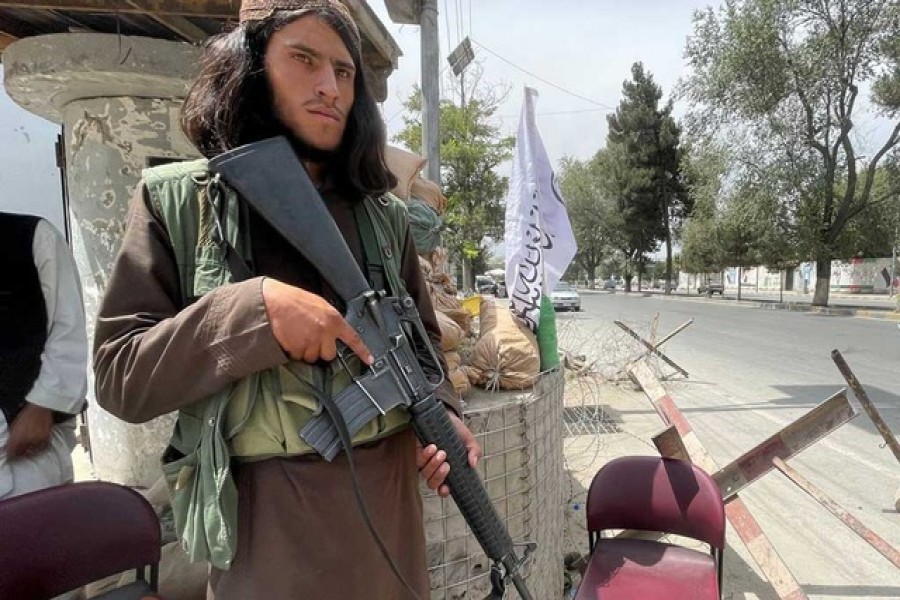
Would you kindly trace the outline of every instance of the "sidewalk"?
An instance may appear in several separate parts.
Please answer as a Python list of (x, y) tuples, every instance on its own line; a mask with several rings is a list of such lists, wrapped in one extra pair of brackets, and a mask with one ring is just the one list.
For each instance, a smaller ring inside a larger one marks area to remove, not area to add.
[[(659, 290), (645, 290), (640, 292), (634, 291), (628, 293), (636, 296), (655, 297), (662, 299), (692, 302), (704, 302), (717, 303), (744, 308), (752, 308), (814, 313), (831, 316), (848, 316), (860, 318), (883, 320), (900, 323), (900, 313), (896, 310), (894, 300), (884, 296), (866, 296), (843, 294), (832, 294), (829, 300), (846, 302), (826, 307), (810, 306), (811, 295), (803, 296), (796, 293), (785, 293), (785, 301), (781, 302), (776, 299), (744, 297), (739, 301), (732, 293), (721, 296), (692, 295), (682, 292), (675, 292), (668, 296)], [(579, 293), (594, 294), (627, 294), (622, 290), (607, 290), (579, 288)], [(866, 299), (868, 304), (852, 304), (848, 302), (856, 299)], [(802, 301), (790, 300), (794, 298), (803, 297)]]

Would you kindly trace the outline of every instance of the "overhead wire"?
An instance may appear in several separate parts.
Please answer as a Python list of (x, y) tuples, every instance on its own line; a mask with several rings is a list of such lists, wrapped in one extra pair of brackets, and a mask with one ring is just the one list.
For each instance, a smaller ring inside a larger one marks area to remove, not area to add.
[(571, 96), (605, 109), (612, 110), (616, 109), (609, 105), (592, 99), (567, 89), (552, 82), (520, 66), (487, 47), (478, 41), (470, 38), (472, 42), (487, 52), (492, 55), (520, 71), (550, 86)]

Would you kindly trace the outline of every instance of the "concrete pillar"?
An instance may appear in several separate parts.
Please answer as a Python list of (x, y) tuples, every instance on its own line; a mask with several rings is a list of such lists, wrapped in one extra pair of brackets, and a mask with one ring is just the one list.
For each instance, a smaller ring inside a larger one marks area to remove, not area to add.
[(426, 169), (426, 178), (441, 186), (440, 167), (440, 131), (439, 127), (440, 117), (440, 56), (437, 0), (422, 0), (420, 16), (421, 57), (422, 101), (422, 150), (427, 160)]
[[(170, 132), (178, 130), (179, 100), (118, 97), (79, 100), (68, 103), (63, 111), (67, 167), (66, 172), (72, 218), (73, 248), (83, 283), (86, 310), (89, 317), (89, 339), (93, 338), (94, 321), (125, 227), (128, 206), (142, 170), (154, 159), (184, 158), (194, 152), (188, 147), (176, 150), (170, 140)], [(142, 425), (128, 425), (91, 402), (88, 415), (93, 462), (98, 477), (130, 485), (149, 486), (160, 476), (158, 461), (169, 437), (174, 421), (174, 415), (165, 416)]]
[[(180, 106), (199, 50), (189, 45), (152, 39), (101, 34), (59, 34), (22, 39), (4, 51), (5, 84), (11, 97), (26, 109), (63, 125), (66, 153), (66, 173), (73, 230), (73, 249), (82, 279), (90, 340), (93, 336), (95, 318), (124, 230), (128, 205), (142, 171), (155, 159), (182, 159), (196, 156), (196, 152), (184, 137), (178, 124)], [(150, 486), (159, 476), (159, 459), (175, 419), (169, 415), (142, 425), (128, 425), (102, 410), (94, 400), (91, 380), (88, 417), (95, 473), (99, 478), (135, 486)]]

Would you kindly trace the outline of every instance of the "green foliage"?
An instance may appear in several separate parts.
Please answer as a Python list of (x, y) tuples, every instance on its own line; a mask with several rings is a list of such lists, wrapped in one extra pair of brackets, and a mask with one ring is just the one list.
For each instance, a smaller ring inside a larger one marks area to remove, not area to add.
[(605, 189), (601, 164), (606, 154), (602, 150), (593, 161), (581, 161), (566, 157), (561, 162), (558, 181), (564, 198), (578, 248), (574, 261), (579, 271), (584, 272), (589, 280), (595, 280), (596, 271), (603, 261), (615, 253), (622, 243), (623, 218), (617, 209), (616, 203)]
[[(727, 178), (767, 192), (778, 206), (776, 231), (793, 232), (791, 251), (817, 260), (821, 265), (814, 304), (828, 303), (828, 265), (832, 258), (848, 250), (867, 219), (877, 219), (870, 209), (880, 202), (874, 194), (878, 165), (889, 159), (900, 142), (900, 4), (894, 0), (853, 0), (810, 2), (794, 0), (726, 0), (722, 9), (697, 12), (685, 53), (693, 72), (680, 91), (695, 108), (687, 119), (696, 138), (729, 141), (732, 157)], [(871, 88), (870, 102), (885, 116), (893, 120), (887, 139), (879, 140), (870, 156), (859, 156), (860, 137), (854, 129), (854, 119), (866, 104), (861, 95)]]
[[(453, 259), (466, 259), (474, 261), (476, 267), (485, 261), (485, 237), (499, 239), (503, 234), (504, 200), (508, 185), (507, 178), (498, 176), (495, 170), (511, 156), (515, 138), (501, 136), (498, 127), (491, 122), (504, 97), (497, 90), (477, 84), (469, 93), (470, 98), (464, 108), (445, 100), (440, 104), (440, 140), (442, 189), (448, 200), (448, 207), (443, 217), (445, 228), (442, 241)], [(416, 86), (405, 103), (404, 129), (392, 138), (415, 152), (422, 153), (421, 98), (420, 91)]]
[(741, 179), (723, 184), (728, 168), (728, 158), (717, 145), (710, 147), (694, 146), (686, 161), (685, 169), (689, 183), (689, 192), (695, 203), (694, 212), (684, 231), (682, 264), (688, 270), (694, 272), (717, 272), (728, 266), (743, 267), (762, 264), (774, 269), (781, 270), (798, 262), (794, 222), (781, 197), (778, 176), (758, 171)]
[(671, 244), (673, 224), (680, 224), (691, 211), (690, 197), (686, 192), (682, 179), (681, 168), (680, 129), (671, 116), (672, 106), (670, 102), (660, 107), (662, 91), (640, 62), (632, 66), (632, 80), (623, 82), (623, 98), (613, 115), (607, 117), (609, 128), (606, 151), (601, 163), (610, 193), (615, 197), (624, 220), (622, 250), (626, 257), (641, 273), (644, 255), (654, 250), (661, 241), (666, 241), (669, 269), (671, 274)]
[(895, 165), (889, 164), (876, 170), (871, 196), (873, 201), (849, 223), (837, 241), (836, 248), (836, 258), (849, 259), (856, 256), (871, 257), (891, 257), (894, 245), (898, 243), (900, 232), (900, 172)]

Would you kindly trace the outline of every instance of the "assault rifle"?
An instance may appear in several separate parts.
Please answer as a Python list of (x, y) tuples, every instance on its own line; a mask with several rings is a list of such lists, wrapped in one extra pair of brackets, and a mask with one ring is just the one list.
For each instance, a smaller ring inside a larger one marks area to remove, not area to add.
[[(467, 452), (443, 405), (433, 393), (444, 379), (438, 360), (412, 298), (389, 297), (382, 291), (372, 290), (315, 187), (288, 141), (282, 136), (243, 146), (210, 160), (209, 170), (238, 192), (249, 205), (311, 263), (346, 304), (345, 320), (353, 327), (374, 356), (374, 363), (331, 403), (323, 400), (326, 410), (313, 417), (302, 429), (299, 435), (327, 460), (332, 460), (343, 447), (349, 453), (350, 438), (370, 420), (402, 404), (411, 414), (413, 427), (423, 446), (433, 444), (446, 453), (450, 469), (446, 482), (462, 514), (485, 553), (493, 561), (492, 584), (501, 595), (505, 581), (511, 581), (523, 600), (533, 600), (519, 572), (535, 544), (527, 544), (523, 559), (517, 557), (514, 545), (475, 470), (468, 465)], [(420, 357), (432, 363), (438, 375), (429, 379), (420, 363)], [(341, 343), (337, 357), (345, 367), (352, 351)]]

